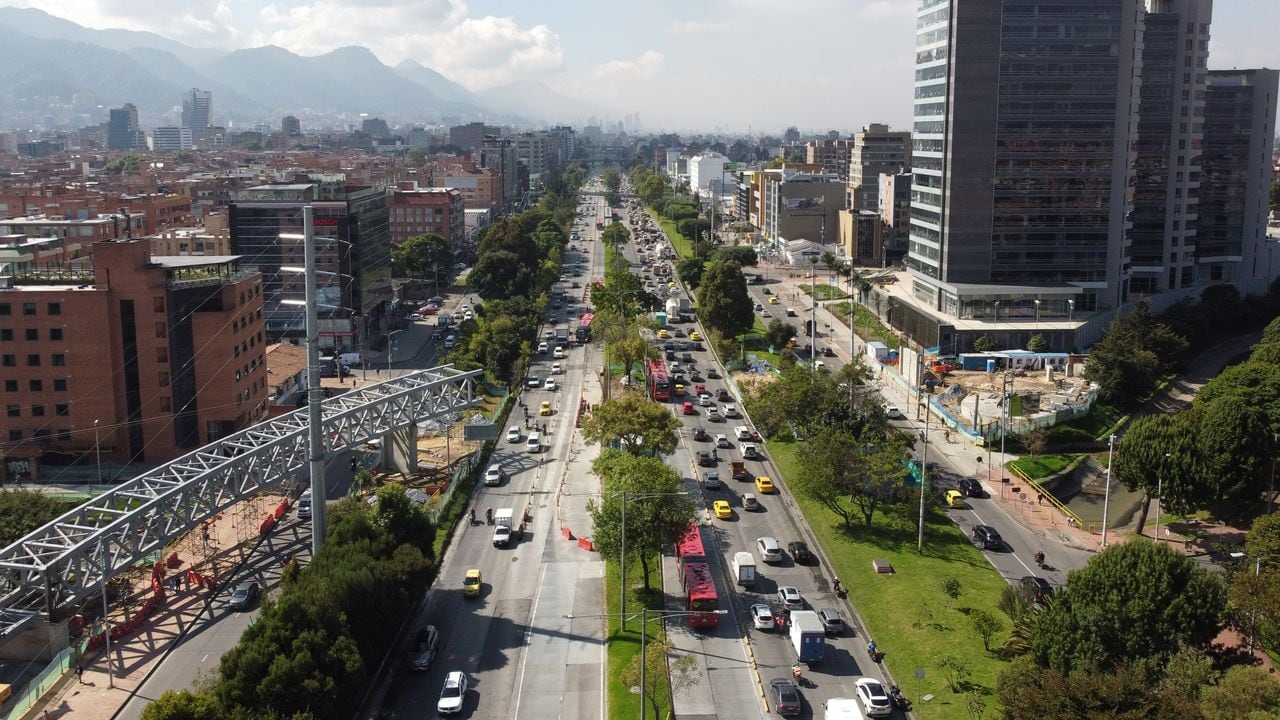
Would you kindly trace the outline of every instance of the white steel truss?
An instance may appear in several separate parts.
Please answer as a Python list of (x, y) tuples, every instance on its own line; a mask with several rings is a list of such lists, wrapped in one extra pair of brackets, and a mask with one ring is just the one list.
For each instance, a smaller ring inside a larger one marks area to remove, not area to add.
[[(56, 620), (115, 575), (154, 555), (207, 519), (247, 497), (286, 484), (308, 468), (306, 407), (227, 436), (118, 486), (40, 528), (0, 551), (0, 638), (7, 637), (39, 618)], [(327, 453), (339, 452), (426, 420), (442, 417), (481, 403), (475, 386), (483, 371), (461, 371), (449, 366), (420, 370), (323, 401), (323, 435)]]

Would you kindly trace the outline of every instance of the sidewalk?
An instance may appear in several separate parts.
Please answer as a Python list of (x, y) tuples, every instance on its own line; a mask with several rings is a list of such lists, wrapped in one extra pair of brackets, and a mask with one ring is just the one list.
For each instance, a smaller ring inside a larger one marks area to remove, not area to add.
[[(84, 669), (81, 681), (71, 670), (25, 717), (43, 720), (46, 709), (50, 718), (71, 718), (75, 720), (110, 720), (125, 706), (180, 638), (205, 612), (209, 599), (228, 590), (221, 588), (212, 592), (189, 587), (168, 593), (167, 599), (135, 633), (112, 643), (112, 678), (108, 675), (104, 650), (89, 651), (77, 661)], [(244, 503), (245, 509), (230, 509), (218, 515), (209, 525), (209, 542), (204, 544), (198, 529), (179, 542), (176, 551), (183, 562), (170, 576), (192, 567), (217, 579), (230, 573), (252, 546), (261, 517), (282, 499), (275, 496), (261, 496)], [(131, 573), (133, 592), (127, 600), (115, 602), (111, 609), (112, 626), (128, 619), (131, 610), (151, 595), (150, 572)]]

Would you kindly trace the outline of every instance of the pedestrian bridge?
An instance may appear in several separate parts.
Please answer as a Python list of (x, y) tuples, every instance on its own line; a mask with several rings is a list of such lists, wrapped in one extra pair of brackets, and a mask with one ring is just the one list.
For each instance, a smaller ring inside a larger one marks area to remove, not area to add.
[[(306, 407), (232, 434), (109, 490), (26, 536), (0, 551), (0, 643), (38, 621), (60, 622), (107, 581), (148, 558), (152, 558), (195, 527), (242, 500), (267, 490), (284, 490), (308, 468), (308, 412)], [(483, 381), (481, 370), (463, 372), (448, 365), (414, 372), (323, 401), (322, 427), (326, 456), (411, 428), (420, 422), (480, 404), (477, 384)]]

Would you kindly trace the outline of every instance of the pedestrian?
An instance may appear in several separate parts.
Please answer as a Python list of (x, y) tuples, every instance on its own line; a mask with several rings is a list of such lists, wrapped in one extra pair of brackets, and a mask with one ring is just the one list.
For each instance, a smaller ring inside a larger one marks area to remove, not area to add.
[(1042, 493), (1038, 493), (1037, 496), (1038, 505), (1043, 505), (1044, 500), (1044, 496)]
[(83, 684), (83, 677), (84, 668), (82, 664), (78, 663), (75, 667), (75, 671), (78, 683)]

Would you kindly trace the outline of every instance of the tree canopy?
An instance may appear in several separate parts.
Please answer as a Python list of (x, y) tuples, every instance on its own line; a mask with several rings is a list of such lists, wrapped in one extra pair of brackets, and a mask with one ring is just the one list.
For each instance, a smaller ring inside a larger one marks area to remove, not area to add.
[(623, 451), (633, 454), (669, 454), (674, 451), (678, 443), (677, 431), (681, 423), (664, 405), (646, 398), (639, 393), (632, 392), (597, 405), (582, 423), (582, 435), (587, 441), (607, 446), (616, 443)]
[(603, 492), (600, 500), (588, 504), (593, 523), (592, 538), (595, 548), (607, 559), (618, 561), (622, 556), (623, 515), (625, 511), (626, 557), (630, 560), (639, 560), (642, 565), (645, 588), (650, 586), (649, 560), (680, 538), (687, 530), (694, 518), (695, 506), (693, 499), (686, 491), (681, 475), (659, 458), (635, 456), (622, 451), (605, 449), (593, 463), (593, 472), (602, 479)]
[(65, 504), (44, 493), (20, 489), (0, 492), (0, 546), (7, 546), (51, 521), (69, 509)]
[(1081, 670), (1105, 672), (1130, 664), (1152, 662), (1158, 667), (1181, 646), (1203, 647), (1217, 634), (1226, 592), (1219, 578), (1165, 545), (1139, 540), (1106, 548), (1081, 569), (1072, 572), (1036, 624), (1031, 653), (1041, 665), (1066, 673)]
[(795, 491), (811, 498), (841, 518), (847, 528), (852, 528), (855, 513), (860, 514), (865, 527), (870, 528), (876, 511), (885, 505), (899, 501), (903, 496), (906, 471), (904, 464), (908, 443), (906, 437), (899, 432), (869, 425), (858, 435), (845, 428), (826, 427), (798, 447), (796, 459), (799, 472), (791, 481)]
[(711, 263), (704, 272), (698, 292), (698, 303), (701, 320), (707, 325), (718, 330), (725, 336), (734, 337), (748, 332), (754, 324), (753, 304), (748, 294), (746, 281), (739, 265), (733, 261), (718, 260)]
[(1086, 379), (1099, 384), (1099, 396), (1105, 401), (1129, 407), (1151, 394), (1159, 377), (1179, 365), (1188, 345), (1186, 340), (1172, 331), (1169, 326), (1156, 320), (1151, 313), (1149, 302), (1139, 299), (1131, 313), (1118, 316), (1101, 339), (1090, 348), (1090, 356), (1084, 372)]
[(452, 274), (453, 262), (453, 253), (448, 241), (439, 235), (430, 233), (412, 237), (401, 244), (392, 248), (393, 262), (407, 272), (426, 278), (430, 277), (438, 286), (443, 279), (447, 283)]

